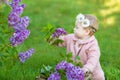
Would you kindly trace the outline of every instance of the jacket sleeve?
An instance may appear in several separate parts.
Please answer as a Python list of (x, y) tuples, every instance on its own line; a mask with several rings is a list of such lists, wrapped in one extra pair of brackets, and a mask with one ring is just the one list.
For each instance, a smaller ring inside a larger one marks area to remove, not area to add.
[(85, 65), (83, 65), (83, 71), (87, 69), (91, 72), (93, 72), (99, 61), (100, 55), (100, 50), (98, 46), (98, 44), (94, 45), (92, 45), (88, 50), (86, 53), (87, 53), (88, 57), (87, 61)]

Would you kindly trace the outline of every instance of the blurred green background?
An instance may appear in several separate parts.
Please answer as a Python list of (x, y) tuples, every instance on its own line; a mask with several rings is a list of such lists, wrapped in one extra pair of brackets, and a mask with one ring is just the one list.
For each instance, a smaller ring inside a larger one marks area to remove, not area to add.
[[(39, 72), (41, 65), (46, 64), (53, 65), (55, 64), (55, 60), (60, 60), (58, 59), (63, 58), (58, 54), (60, 53), (65, 54), (66, 52), (65, 48), (62, 48), (51, 46), (46, 42), (44, 38), (45, 34), (41, 31), (43, 27), (47, 26), (49, 24), (55, 27), (61, 26), (63, 28), (69, 33), (72, 33), (73, 31), (74, 24), (76, 15), (79, 13), (87, 14), (91, 14), (95, 15), (98, 19), (99, 23), (99, 29), (97, 33), (95, 35), (98, 40), (101, 51), (101, 55), (100, 59), (102, 67), (105, 73), (106, 79), (107, 80), (120, 80), (120, 36), (119, 38), (120, 32), (120, 0), (33, 0), (22, 0), (21, 4), (22, 3), (26, 4), (26, 6), (22, 15), (23, 16), (29, 16), (30, 18), (30, 24), (28, 28), (31, 32), (30, 36), (20, 45), (14, 48), (6, 45), (9, 44), (9, 37), (12, 33), (13, 30), (8, 27), (7, 22), (7, 17), (10, 11), (10, 9), (8, 5), (2, 4), (0, 6), (0, 80), (34, 80), (35, 76), (39, 75)], [(18, 52), (23, 52), (29, 48), (31, 48), (31, 47), (35, 49), (33, 56), (32, 56), (23, 64), (21, 64), (18, 60), (16, 56), (17, 56)], [(7, 47), (10, 50), (6, 50)]]

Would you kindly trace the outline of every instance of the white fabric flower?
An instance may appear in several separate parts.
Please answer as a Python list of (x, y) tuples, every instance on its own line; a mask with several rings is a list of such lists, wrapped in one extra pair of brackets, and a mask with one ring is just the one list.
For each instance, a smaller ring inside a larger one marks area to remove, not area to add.
[(82, 26), (85, 27), (89, 27), (90, 23), (90, 21), (84, 17), (86, 16), (82, 14), (78, 14), (76, 18), (76, 22), (81, 22)]
[(84, 19), (82, 22), (82, 26), (85, 27), (89, 27), (90, 23), (91, 22), (87, 19)]
[(85, 19), (85, 16), (82, 14), (78, 14), (76, 18), (76, 20), (81, 22), (81, 21)]

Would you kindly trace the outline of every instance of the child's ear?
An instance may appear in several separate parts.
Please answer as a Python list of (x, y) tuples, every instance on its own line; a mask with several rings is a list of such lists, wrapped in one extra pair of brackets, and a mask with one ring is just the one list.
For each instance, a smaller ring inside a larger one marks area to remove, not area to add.
[(89, 35), (90, 33), (90, 29), (86, 29), (85, 32), (86, 30), (86, 35)]

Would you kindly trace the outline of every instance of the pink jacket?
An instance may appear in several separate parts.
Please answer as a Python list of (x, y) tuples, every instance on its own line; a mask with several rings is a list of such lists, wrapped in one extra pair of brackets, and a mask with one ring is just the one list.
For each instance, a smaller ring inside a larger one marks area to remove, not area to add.
[(83, 70), (86, 69), (90, 70), (92, 72), (92, 76), (93, 80), (105, 80), (104, 78), (104, 74), (102, 68), (101, 68), (99, 60), (100, 56), (100, 51), (96, 38), (93, 36), (92, 36), (88, 39), (85, 41), (84, 42), (74, 36), (74, 34), (68, 34), (70, 35), (60, 36), (60, 40), (61, 39), (65, 42), (61, 44), (59, 44), (59, 46), (63, 46), (67, 48), (67, 53), (72, 52), (73, 54), (73, 59), (74, 59), (76, 55), (80, 56), (81, 62), (83, 66), (82, 70), (83, 68)]

